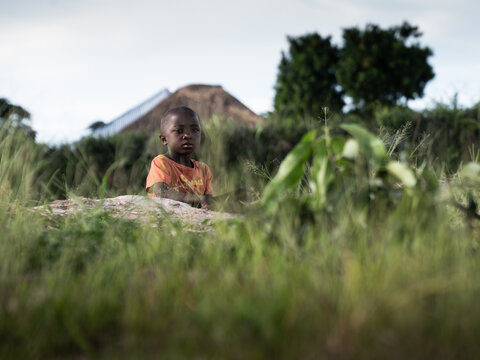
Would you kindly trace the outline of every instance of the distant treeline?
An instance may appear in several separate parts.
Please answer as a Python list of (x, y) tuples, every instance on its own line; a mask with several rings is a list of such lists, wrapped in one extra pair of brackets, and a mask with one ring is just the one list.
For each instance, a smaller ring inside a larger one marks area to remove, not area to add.
[[(142, 193), (147, 172), (152, 158), (163, 151), (157, 136), (140, 131), (120, 134), (107, 138), (86, 137), (75, 143), (58, 146), (36, 145), (41, 149), (42, 165), (39, 175), (40, 183), (47, 184), (45, 189), (55, 198), (64, 198), (70, 190), (85, 196), (95, 196), (103, 181), (103, 190), (112, 195), (130, 193)], [(455, 104), (449, 105), (438, 104), (434, 109), (418, 112), (405, 107), (378, 108), (372, 120), (353, 113), (343, 115), (327, 114), (327, 124), (334, 133), (343, 134), (336, 125), (345, 122), (355, 122), (363, 125), (380, 135), (385, 142), (395, 148), (393, 157), (406, 158), (420, 166), (422, 162), (447, 172), (455, 172), (462, 161), (477, 160), (480, 155), (480, 104), (467, 109), (458, 108)], [(282, 122), (272, 114), (263, 127), (255, 129), (217, 124), (203, 127), (203, 143), (197, 156), (219, 172), (224, 167), (231, 169), (242, 167), (247, 161), (265, 169), (273, 175), (281, 161), (292, 148), (309, 129), (325, 126), (325, 119), (299, 120), (294, 126), (290, 121)]]
[[(203, 131), (203, 143), (196, 157), (207, 162), (217, 174), (225, 169), (230, 170), (244, 166), (246, 162), (262, 168), (272, 175), (283, 158), (310, 128), (323, 127), (326, 121), (331, 131), (342, 134), (337, 125), (343, 122), (355, 122), (361, 124), (381, 136), (385, 143), (395, 149), (393, 157), (406, 158), (419, 166), (423, 163), (449, 173), (455, 172), (462, 161), (478, 160), (480, 156), (480, 103), (470, 108), (459, 108), (454, 101), (451, 105), (439, 104), (430, 110), (416, 111), (400, 106), (377, 108), (372, 117), (353, 111), (346, 114), (325, 113), (323, 118), (299, 119), (295, 122), (283, 119), (274, 113), (270, 114), (262, 127), (255, 129), (233, 126), (217, 121), (206, 122)], [(53, 198), (65, 198), (70, 190), (82, 196), (98, 196), (99, 187), (106, 194), (113, 195), (129, 193), (141, 193), (152, 158), (163, 151), (157, 136), (140, 131), (120, 134), (107, 138), (86, 137), (72, 144), (53, 146), (35, 143), (35, 133), (16, 116), (12, 118), (11, 114), (2, 118), (3, 137), (14, 132), (25, 142), (31, 142), (36, 149), (38, 168), (38, 175), (35, 184), (38, 194), (47, 194)], [(240, 177), (237, 185), (242, 186)]]

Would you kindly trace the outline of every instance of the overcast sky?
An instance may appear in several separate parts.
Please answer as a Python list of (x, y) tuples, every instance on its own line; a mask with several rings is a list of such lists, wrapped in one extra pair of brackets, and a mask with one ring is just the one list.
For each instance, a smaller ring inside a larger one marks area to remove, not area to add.
[(343, 0), (246, 0), (242, 1), (214, 0), (135, 0), (0, 0), (0, 95), (32, 112), (32, 127), (37, 131), (39, 141), (54, 143), (73, 141), (88, 133), (85, 129), (96, 120), (109, 121), (166, 87), (172, 92), (182, 86), (194, 83), (219, 84), (253, 110), (260, 113), (271, 109), (277, 70), (282, 50), (287, 50), (286, 35), (297, 36), (316, 31), (323, 36), (332, 35), (334, 42), (341, 46), (342, 28), (374, 23), (384, 27), (399, 25), (405, 20), (419, 27), (424, 34), (420, 39), (421, 44), (431, 47), (435, 54), (429, 59), (437, 76), (426, 86), (426, 96), (423, 101), (411, 104), (416, 107), (431, 107), (434, 101), (449, 102), (457, 91), (460, 105), (469, 106), (480, 100), (480, 24), (478, 17), (480, 7), (475, 0), (377, 0), (365, 1)]

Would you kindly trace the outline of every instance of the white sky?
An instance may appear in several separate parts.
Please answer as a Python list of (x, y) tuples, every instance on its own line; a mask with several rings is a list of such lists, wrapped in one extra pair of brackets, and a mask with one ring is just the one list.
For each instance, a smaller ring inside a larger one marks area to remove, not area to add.
[(383, 28), (401, 24), (405, 19), (425, 33), (420, 39), (422, 45), (431, 47), (435, 54), (429, 59), (437, 76), (427, 85), (425, 100), (409, 103), (415, 107), (431, 107), (434, 101), (450, 102), (456, 91), (461, 105), (469, 106), (480, 100), (480, 24), (478, 17), (480, 6), (476, 0), (333, 0), (203, 0), (134, 0), (0, 0), (0, 97), (6, 97), (12, 103), (22, 106), (32, 113), (32, 125), (39, 141), (55, 143), (75, 140), (88, 133), (85, 129), (96, 120), (109, 121), (166, 87), (171, 91), (192, 83), (219, 84), (256, 112), (271, 110), (278, 64), (283, 50), (287, 50), (286, 35), (297, 36), (316, 31), (323, 36), (331, 35), (340, 46), (342, 28), (376, 23)]

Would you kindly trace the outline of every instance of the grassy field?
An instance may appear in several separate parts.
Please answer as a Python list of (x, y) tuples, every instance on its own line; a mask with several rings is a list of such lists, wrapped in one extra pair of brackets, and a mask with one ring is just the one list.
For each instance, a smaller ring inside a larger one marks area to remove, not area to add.
[[(231, 173), (221, 169), (221, 146), (203, 155), (215, 170), (217, 189), (228, 190), (234, 176), (245, 176), (256, 201), (241, 219), (220, 222), (209, 232), (192, 232), (183, 224), (163, 219), (158, 227), (115, 218), (99, 210), (62, 218), (42, 216), (31, 208), (43, 198), (31, 193), (38, 175), (38, 155), (29, 143), (14, 134), (1, 133), (0, 152), (0, 359), (56, 358), (277, 359), (407, 359), (472, 359), (480, 355), (480, 309), (477, 302), (480, 291), (479, 225), (475, 217), (478, 181), (475, 163), (450, 176), (394, 163), (388, 153), (384, 155), (376, 138), (355, 128), (348, 128), (345, 138), (331, 137), (325, 128), (304, 139), (284, 161), (277, 175), (265, 189), (263, 180), (247, 164)], [(466, 208), (462, 211), (452, 205), (453, 200)]]

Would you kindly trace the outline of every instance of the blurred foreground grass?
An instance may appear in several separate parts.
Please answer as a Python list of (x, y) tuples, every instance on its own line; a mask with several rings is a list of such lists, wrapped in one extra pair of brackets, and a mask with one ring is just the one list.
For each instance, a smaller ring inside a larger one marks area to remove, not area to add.
[(258, 209), (248, 212), (244, 219), (218, 223), (214, 231), (204, 233), (192, 232), (182, 224), (164, 219), (158, 228), (115, 218), (104, 212), (79, 213), (63, 219), (40, 215), (32, 211), (30, 190), (36, 178), (36, 159), (27, 142), (13, 135), (2, 134), (0, 146), (0, 314), (0, 359), (38, 358), (246, 358), (251, 359), (332, 358), (447, 359), (474, 358), (480, 354), (480, 309), (478, 305), (480, 270), (478, 226), (455, 209), (440, 205), (423, 211), (413, 197), (410, 204), (372, 214), (368, 207), (355, 207), (352, 202), (343, 202), (333, 212), (307, 220), (300, 203), (284, 201), (274, 215), (268, 217)]

